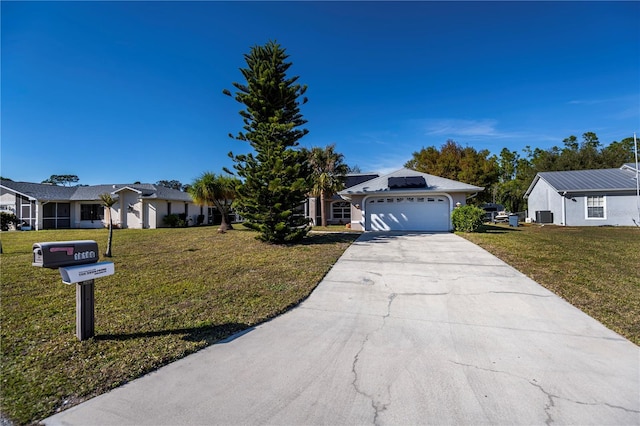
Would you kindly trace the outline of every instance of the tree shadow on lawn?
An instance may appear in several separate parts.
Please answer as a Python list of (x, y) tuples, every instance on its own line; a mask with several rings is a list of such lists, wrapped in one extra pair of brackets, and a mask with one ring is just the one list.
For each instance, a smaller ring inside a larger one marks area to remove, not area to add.
[[(297, 244), (304, 245), (315, 245), (326, 244), (347, 243), (351, 243), (357, 239), (361, 234), (359, 233), (348, 233), (315, 233), (309, 234), (301, 241)], [(290, 245), (296, 245), (295, 243)]]
[(171, 335), (183, 335), (183, 340), (194, 342), (206, 342), (207, 346), (216, 343), (227, 343), (253, 330), (255, 328), (242, 323), (226, 323), (228, 324), (202, 326), (196, 327), (142, 332), (115, 334), (97, 334), (94, 338), (98, 340), (108, 341), (106, 340), (124, 341), (134, 339)]
[(514, 227), (500, 226), (493, 225), (487, 224), (482, 224), (476, 232), (479, 233), (502, 234), (512, 232), (521, 232), (521, 230)]

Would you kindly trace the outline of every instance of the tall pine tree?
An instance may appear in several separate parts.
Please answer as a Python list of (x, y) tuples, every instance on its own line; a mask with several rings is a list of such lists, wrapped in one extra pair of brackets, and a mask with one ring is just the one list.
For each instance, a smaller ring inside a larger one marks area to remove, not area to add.
[[(306, 123), (301, 114), (299, 98), (304, 95), (307, 87), (296, 83), (299, 77), (287, 77), (287, 71), (292, 64), (286, 61), (288, 56), (278, 43), (271, 41), (263, 46), (254, 46), (245, 57), (247, 67), (240, 70), (247, 83), (232, 83), (237, 90), (234, 99), (246, 107), (240, 113), (244, 121), (243, 131), (229, 137), (248, 142), (255, 152), (241, 155), (229, 154), (235, 163), (234, 167), (243, 182), (238, 188), (235, 204), (237, 210), (245, 220), (244, 225), (260, 232), (259, 239), (278, 244), (299, 241), (307, 234), (310, 228), (306, 219), (300, 210), (300, 206), (305, 202), (310, 189), (310, 169), (305, 154), (297, 148), (299, 139), (309, 132), (299, 127)], [(225, 95), (233, 96), (229, 90), (224, 90)], [(303, 97), (302, 104), (308, 100)]]

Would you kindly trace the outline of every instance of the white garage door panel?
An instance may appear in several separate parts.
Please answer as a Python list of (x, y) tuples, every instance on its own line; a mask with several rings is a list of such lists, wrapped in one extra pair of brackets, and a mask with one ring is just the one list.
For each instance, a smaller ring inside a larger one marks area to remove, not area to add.
[(399, 197), (373, 198), (366, 201), (366, 230), (375, 231), (393, 231), (397, 230), (416, 231), (449, 231), (449, 199), (443, 196), (436, 196), (432, 197)]

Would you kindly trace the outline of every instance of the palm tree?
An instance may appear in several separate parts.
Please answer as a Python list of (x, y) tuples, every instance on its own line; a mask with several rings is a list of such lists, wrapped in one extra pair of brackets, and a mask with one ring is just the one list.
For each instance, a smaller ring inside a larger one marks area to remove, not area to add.
[(233, 229), (232, 225), (228, 221), (231, 205), (236, 195), (236, 188), (239, 183), (238, 179), (229, 176), (217, 175), (215, 173), (205, 172), (191, 184), (187, 190), (197, 204), (209, 206), (214, 204), (222, 215), (222, 220), (219, 229), (222, 232)]
[(309, 151), (309, 160), (312, 170), (312, 195), (316, 197), (320, 197), (321, 211), (321, 225), (326, 227), (327, 221), (325, 199), (331, 197), (336, 193), (344, 188), (345, 177), (348, 172), (348, 166), (343, 162), (344, 156), (340, 153), (335, 152), (335, 145), (331, 144), (324, 148), (314, 147)]
[(111, 207), (118, 201), (112, 197), (110, 193), (104, 193), (99, 196), (105, 209), (108, 218), (109, 228), (108, 226), (109, 232), (108, 237), (107, 248), (105, 253), (105, 257), (112, 257), (111, 246), (112, 248), (112, 240), (113, 230), (111, 212)]

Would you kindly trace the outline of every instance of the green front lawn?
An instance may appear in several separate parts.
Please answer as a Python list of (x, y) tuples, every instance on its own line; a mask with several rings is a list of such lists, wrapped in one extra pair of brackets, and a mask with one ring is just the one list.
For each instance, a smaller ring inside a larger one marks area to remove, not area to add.
[(87, 239), (96, 240), (104, 252), (107, 238), (107, 230), (76, 230), (2, 233), (1, 278), (1, 370), (2, 414), (19, 423), (31, 423), (90, 397), (102, 393), (241, 330), (276, 316), (307, 297), (347, 247), (357, 238), (358, 234), (319, 234), (309, 236), (304, 244), (293, 246), (276, 246), (257, 241), (253, 232), (241, 229), (218, 235), (215, 227), (147, 230), (115, 230), (113, 247), (115, 275), (96, 280), (96, 337), (80, 343), (75, 336), (75, 285), (63, 285), (58, 271), (31, 267), (33, 242)]
[(484, 226), (484, 232), (460, 235), (484, 248), (618, 333), (624, 336), (636, 344), (640, 344), (640, 229), (625, 227), (566, 227), (533, 225), (514, 228), (504, 225)]
[[(255, 233), (241, 229), (218, 235), (215, 227), (147, 230), (115, 230), (113, 249), (116, 275), (96, 280), (96, 337), (82, 343), (75, 338), (75, 287), (62, 284), (58, 271), (31, 267), (33, 242), (84, 239), (95, 239), (104, 251), (107, 235), (107, 230), (76, 230), (2, 233), (1, 278), (1, 371), (2, 413), (20, 424), (34, 422), (55, 412), (113, 388), (241, 330), (275, 316), (304, 299), (358, 234), (312, 234), (304, 244), (293, 246), (273, 246), (255, 240)], [(484, 233), (459, 234), (480, 245), (635, 343), (640, 343), (640, 228), (588, 228), (487, 226)]]

